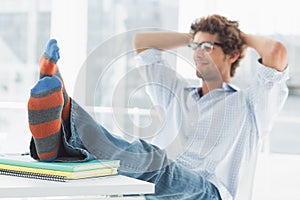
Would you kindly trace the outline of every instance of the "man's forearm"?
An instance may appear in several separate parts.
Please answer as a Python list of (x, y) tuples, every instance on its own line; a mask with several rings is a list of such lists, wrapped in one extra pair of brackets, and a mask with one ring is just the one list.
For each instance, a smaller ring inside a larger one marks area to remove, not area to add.
[(261, 57), (264, 65), (275, 69), (279, 71), (283, 71), (285, 68), (287, 64), (287, 51), (285, 47), (281, 42), (268, 38), (261, 36), (253, 35), (249, 34), (241, 33), (241, 35), (245, 41), (247, 46), (248, 46), (256, 50), (257, 52)]
[(155, 48), (163, 50), (167, 50), (177, 48), (181, 46), (185, 46), (192, 42), (193, 38), (192, 34), (185, 33), (169, 32), (154, 32), (150, 33), (139, 33), (135, 35), (134, 41), (134, 45), (137, 53), (139, 53), (144, 50), (151, 48)]

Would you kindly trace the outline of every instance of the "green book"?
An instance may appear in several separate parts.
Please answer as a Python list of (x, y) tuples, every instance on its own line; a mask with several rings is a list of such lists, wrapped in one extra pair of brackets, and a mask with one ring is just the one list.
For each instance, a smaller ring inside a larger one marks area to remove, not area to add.
[(88, 170), (92, 170), (102, 168), (117, 168), (121, 165), (119, 160), (95, 160), (83, 162), (43, 162), (37, 161), (33, 159), (29, 156), (0, 156), (0, 164), (28, 167), (32, 168), (45, 169), (63, 171), (71, 172)]
[(5, 175), (29, 178), (39, 179), (53, 181), (57, 181), (64, 182), (69, 180), (73, 180), (89, 178), (101, 177), (102, 176), (117, 175), (118, 173), (117, 168), (102, 168), (90, 170), (86, 170), (73, 172), (63, 171), (44, 169), (27, 167), (12, 165), (0, 164), (0, 175)]

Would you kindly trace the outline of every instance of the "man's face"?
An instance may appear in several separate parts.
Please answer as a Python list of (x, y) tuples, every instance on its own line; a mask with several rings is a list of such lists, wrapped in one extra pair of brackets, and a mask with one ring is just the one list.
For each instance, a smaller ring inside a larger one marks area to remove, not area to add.
[[(211, 49), (209, 51), (209, 44), (207, 48), (207, 45), (205, 48), (201, 49), (200, 47), (195, 50), (194, 55), (194, 59), (196, 66), (196, 76), (205, 80), (209, 80), (220, 79), (220, 75), (224, 80), (224, 76), (226, 76), (230, 70), (231, 65), (228, 59), (228, 56), (225, 55), (222, 49), (219, 45), (211, 45)], [(200, 44), (207, 41), (215, 42), (216, 43), (222, 45), (218, 39), (218, 35), (216, 34), (212, 34), (214, 35), (204, 32), (197, 32), (194, 38), (194, 42)]]

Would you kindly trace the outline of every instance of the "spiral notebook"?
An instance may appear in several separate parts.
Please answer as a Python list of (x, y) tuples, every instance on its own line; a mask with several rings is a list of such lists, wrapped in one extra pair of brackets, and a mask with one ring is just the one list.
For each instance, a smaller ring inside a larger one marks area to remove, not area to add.
[[(110, 161), (106, 160), (105, 161), (99, 160), (90, 161), (84, 162), (67, 163), (59, 162), (39, 162), (32, 159), (28, 156), (12, 156), (10, 157), (0, 157), (0, 175), (7, 175), (14, 176), (47, 180), (64, 182), (70, 180), (74, 180), (86, 178), (100, 177), (101, 176), (116, 175), (119, 165), (119, 161), (115, 160)], [(102, 163), (105, 162), (105, 164)]]

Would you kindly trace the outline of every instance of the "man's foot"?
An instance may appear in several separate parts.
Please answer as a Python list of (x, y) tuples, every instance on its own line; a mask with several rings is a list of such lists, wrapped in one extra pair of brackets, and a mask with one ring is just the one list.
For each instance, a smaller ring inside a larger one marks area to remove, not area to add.
[(60, 57), (59, 52), (59, 48), (55, 39), (51, 39), (48, 43), (44, 52), (40, 59), (40, 79), (44, 78), (46, 76), (56, 76), (61, 80), (62, 84), (62, 88), (64, 103), (63, 107), (62, 116), (63, 120), (65, 120), (69, 119), (70, 113), (70, 98), (67, 93), (65, 89), (64, 82), (58, 68), (57, 64), (56, 64)]
[(31, 90), (30, 98), (28, 102), (28, 111), (29, 127), (31, 131), (35, 145), (38, 158), (42, 161), (49, 161), (53, 160), (57, 158), (59, 149), (61, 142), (61, 117), (63, 106), (64, 101), (62, 93), (62, 84), (60, 80), (55, 76), (51, 77), (45, 77), (39, 80), (38, 82)]

